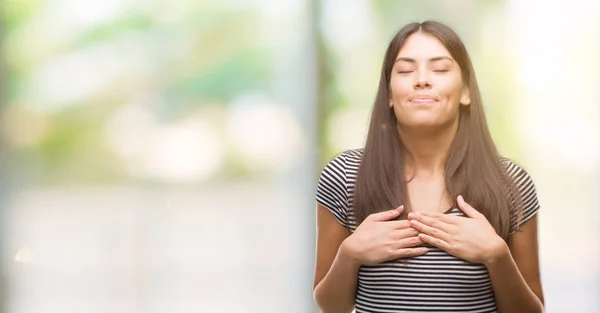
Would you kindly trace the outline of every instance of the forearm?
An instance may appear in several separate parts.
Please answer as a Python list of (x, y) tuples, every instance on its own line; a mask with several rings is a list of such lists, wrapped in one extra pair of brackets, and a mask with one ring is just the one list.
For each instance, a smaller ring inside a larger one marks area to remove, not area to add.
[(507, 245), (496, 259), (490, 261), (486, 264), (492, 284), (495, 295), (496, 302), (499, 313), (509, 313), (513, 312), (528, 313), (540, 313), (544, 312), (544, 306), (540, 300), (527, 284), (520, 272), (510, 252), (510, 250)]
[(314, 291), (314, 299), (322, 313), (347, 313), (353, 311), (356, 293), (358, 272), (360, 265), (345, 255), (340, 248), (328, 272), (323, 279), (319, 282)]

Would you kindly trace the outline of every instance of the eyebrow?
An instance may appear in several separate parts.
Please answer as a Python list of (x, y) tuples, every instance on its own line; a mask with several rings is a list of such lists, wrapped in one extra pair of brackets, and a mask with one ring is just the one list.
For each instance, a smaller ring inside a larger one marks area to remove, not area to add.
[[(429, 59), (428, 58), (428, 62), (433, 62), (441, 60), (449, 60), (453, 62), (455, 61), (451, 58), (447, 56), (436, 56), (438, 57), (433, 57)], [(416, 60), (412, 58), (404, 57), (398, 57), (400, 58), (396, 59), (394, 63), (395, 63), (399, 61), (403, 61), (412, 63), (416, 63)]]

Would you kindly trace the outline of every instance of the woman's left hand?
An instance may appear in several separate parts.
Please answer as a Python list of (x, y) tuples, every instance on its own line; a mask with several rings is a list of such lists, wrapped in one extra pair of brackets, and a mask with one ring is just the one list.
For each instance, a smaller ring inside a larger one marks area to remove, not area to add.
[(482, 214), (465, 202), (462, 196), (457, 197), (459, 208), (465, 213), (466, 217), (437, 213), (415, 212), (411, 212), (408, 217), (412, 227), (420, 231), (419, 238), (423, 241), (444, 250), (457, 257), (472, 262), (488, 265), (495, 260), (508, 251), (508, 247), (505, 241), (499, 236), (483, 214)]

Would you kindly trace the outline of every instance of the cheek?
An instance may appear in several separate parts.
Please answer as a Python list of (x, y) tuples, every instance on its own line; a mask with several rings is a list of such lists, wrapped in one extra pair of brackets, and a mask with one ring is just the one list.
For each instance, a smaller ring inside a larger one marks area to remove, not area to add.
[(438, 84), (439, 88), (438, 89), (439, 94), (440, 92), (440, 96), (442, 96), (448, 100), (453, 102), (457, 102), (460, 100), (462, 89), (462, 84), (448, 83), (446, 84)]
[(401, 98), (407, 96), (412, 90), (412, 85), (406, 80), (396, 79), (392, 79), (390, 83), (390, 95), (393, 99), (397, 98)]

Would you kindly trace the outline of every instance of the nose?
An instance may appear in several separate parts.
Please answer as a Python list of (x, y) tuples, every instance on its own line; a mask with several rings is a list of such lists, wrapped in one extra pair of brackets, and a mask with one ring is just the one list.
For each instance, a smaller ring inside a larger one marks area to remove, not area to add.
[(426, 71), (419, 71), (417, 75), (415, 80), (414, 87), (416, 89), (431, 88), (431, 84), (429, 79), (427, 76)]

